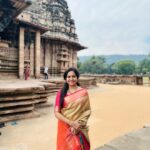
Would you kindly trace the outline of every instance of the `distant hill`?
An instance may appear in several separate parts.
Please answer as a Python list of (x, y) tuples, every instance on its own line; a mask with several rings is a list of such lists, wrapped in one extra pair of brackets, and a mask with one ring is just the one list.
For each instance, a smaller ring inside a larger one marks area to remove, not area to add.
[[(144, 59), (148, 57), (147, 55), (100, 55), (98, 56), (102, 56), (106, 58), (106, 62), (107, 64), (111, 64), (117, 62), (121, 60), (132, 60), (137, 63)], [(83, 62), (90, 58), (91, 57), (93, 56), (80, 56), (79, 59), (82, 63)]]

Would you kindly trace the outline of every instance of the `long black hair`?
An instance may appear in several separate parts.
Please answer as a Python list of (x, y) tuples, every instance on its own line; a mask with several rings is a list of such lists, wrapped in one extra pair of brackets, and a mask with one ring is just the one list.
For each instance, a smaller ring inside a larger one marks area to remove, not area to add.
[[(64, 107), (63, 106), (64, 101), (64, 97), (65, 97), (69, 88), (69, 86), (67, 82), (65, 82), (63, 88), (61, 89), (60, 100), (60, 108)], [(73, 68), (70, 68), (65, 71), (63, 77), (65, 81), (67, 77), (67, 76), (70, 71), (73, 71), (75, 74), (77, 78), (78, 79), (80, 75), (78, 70), (77, 69), (72, 67)], [(77, 85), (79, 86), (80, 85), (77, 81)]]

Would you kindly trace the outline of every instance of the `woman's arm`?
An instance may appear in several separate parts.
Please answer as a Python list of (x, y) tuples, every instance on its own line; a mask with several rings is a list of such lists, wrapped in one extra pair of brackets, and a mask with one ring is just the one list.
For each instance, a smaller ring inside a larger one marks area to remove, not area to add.
[(56, 118), (66, 123), (70, 126), (78, 130), (81, 126), (81, 123), (80, 125), (78, 121), (72, 121), (63, 116), (60, 112), (56, 111), (54, 112), (56, 117)]
[(78, 121), (74, 121), (70, 120), (61, 114), (60, 107), (60, 93), (61, 95), (60, 91), (58, 91), (56, 96), (55, 107), (54, 113), (55, 113), (56, 118), (66, 123), (70, 126), (76, 129), (79, 129), (81, 125), (80, 125)]
[(56, 118), (66, 123), (70, 126), (71, 126), (72, 122), (72, 121), (63, 116), (60, 112), (56, 111), (54, 111)]
[(67, 123), (70, 127), (72, 122), (61, 114), (60, 107), (60, 101), (61, 91), (58, 91), (56, 96), (55, 105), (54, 113), (57, 119), (58, 119), (66, 123)]

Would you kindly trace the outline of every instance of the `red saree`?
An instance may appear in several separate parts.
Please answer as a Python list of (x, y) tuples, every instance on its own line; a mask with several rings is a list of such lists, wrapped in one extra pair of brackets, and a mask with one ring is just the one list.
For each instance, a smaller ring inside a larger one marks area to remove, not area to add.
[(70, 120), (75, 121), (77, 121), (82, 124), (82, 129), (81, 127), (79, 133), (75, 135), (73, 134), (72, 134), (70, 126), (64, 122), (60, 120), (58, 120), (58, 124), (57, 143), (57, 150), (90, 150), (90, 144), (88, 134), (88, 129), (87, 122), (89, 117), (91, 113), (89, 99), (88, 94), (86, 89), (81, 89), (71, 94), (67, 94), (64, 100), (64, 104), (63, 108), (60, 109), (59, 105), (60, 99), (60, 91), (57, 93), (55, 107), (55, 111), (57, 111), (61, 112), (61, 114)]
[(27, 66), (26, 66), (24, 74), (25, 74), (25, 80), (29, 80), (28, 79), (30, 75), (30, 68)]

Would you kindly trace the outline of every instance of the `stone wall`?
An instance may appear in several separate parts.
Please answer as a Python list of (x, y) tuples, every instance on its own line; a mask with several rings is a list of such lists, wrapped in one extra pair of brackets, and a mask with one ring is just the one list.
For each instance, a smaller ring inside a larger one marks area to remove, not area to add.
[(143, 78), (142, 76), (130, 75), (84, 75), (86, 74), (82, 75), (82, 76), (87, 77), (95, 77), (97, 82), (99, 83), (110, 84), (125, 84), (138, 85), (142, 85), (143, 83)]
[(68, 67), (76, 67), (77, 65), (77, 52), (74, 52), (73, 50), (73, 46), (70, 44), (68, 42), (67, 46), (66, 43), (62, 41), (43, 39), (42, 38), (41, 53), (41, 73), (42, 75), (44, 66), (48, 66), (49, 70), (49, 74), (52, 76), (55, 76), (63, 74), (66, 69), (68, 69)]
[(17, 55), (18, 53), (16, 48), (9, 47), (7, 44), (7, 46), (2, 43), (4, 42), (0, 42), (1, 43), (0, 46), (1, 44), (0, 49), (0, 79), (3, 78), (5, 78), (11, 76), (12, 78), (16, 78), (17, 77), (18, 69), (18, 55)]

